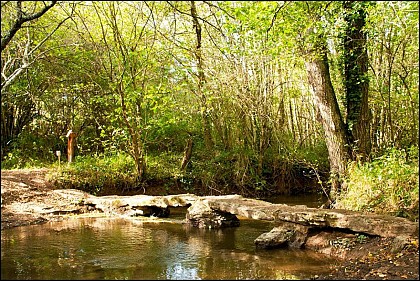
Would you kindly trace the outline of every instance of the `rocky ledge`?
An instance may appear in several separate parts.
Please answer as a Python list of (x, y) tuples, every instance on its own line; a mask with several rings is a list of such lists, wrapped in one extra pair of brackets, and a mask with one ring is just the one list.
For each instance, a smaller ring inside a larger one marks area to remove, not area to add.
[(418, 224), (403, 218), (355, 212), (346, 210), (310, 208), (304, 205), (291, 206), (284, 204), (274, 204), (260, 200), (245, 198), (239, 195), (209, 196), (200, 197), (193, 194), (184, 194), (160, 196), (141, 195), (125, 196), (95, 196), (75, 189), (60, 189), (58, 190), (50, 190), (46, 196), (50, 199), (46, 202), (35, 202), (30, 200), (16, 201), (7, 206), (7, 210), (14, 213), (31, 214), (45, 221), (64, 214), (101, 213), (108, 216), (129, 217), (143, 216), (164, 217), (170, 216), (170, 207), (188, 207), (185, 222), (195, 227), (209, 228), (235, 227), (240, 225), (240, 221), (237, 216), (260, 220), (274, 221), (277, 226), (267, 233), (263, 233), (254, 240), (257, 248), (267, 248), (290, 247), (297, 248), (306, 247), (320, 244), (321, 234), (327, 232), (336, 232), (355, 237), (361, 235), (368, 237), (381, 237), (388, 238), (396, 237), (401, 241), (408, 241), (412, 238), (418, 240)]
[(269, 248), (290, 247), (294, 248), (313, 247), (323, 243), (324, 233), (340, 233), (348, 238), (369, 237), (396, 238), (396, 244), (402, 247), (413, 239), (418, 239), (419, 227), (417, 223), (398, 217), (363, 213), (345, 210), (310, 208), (304, 205), (291, 206), (284, 204), (274, 204), (259, 200), (244, 198), (238, 195), (225, 196), (203, 197), (194, 202), (187, 212), (187, 218), (194, 226), (203, 227), (224, 227), (237, 225), (237, 215), (253, 219), (273, 221), (278, 225), (269, 232), (261, 235), (255, 239), (255, 243), (258, 248)]

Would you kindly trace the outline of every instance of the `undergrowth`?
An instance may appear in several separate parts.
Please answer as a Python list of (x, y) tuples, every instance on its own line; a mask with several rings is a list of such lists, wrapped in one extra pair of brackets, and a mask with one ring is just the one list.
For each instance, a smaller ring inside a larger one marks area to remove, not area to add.
[(363, 163), (353, 162), (348, 166), (348, 175), (345, 181), (345, 185), (346, 189), (342, 191), (334, 207), (358, 211), (374, 212), (380, 214), (389, 214), (408, 218), (418, 222), (419, 188), (419, 179), (418, 148), (414, 147), (408, 150), (391, 149), (383, 155), (374, 159), (370, 162)]
[(136, 178), (133, 158), (124, 153), (118, 153), (113, 155), (89, 156), (78, 156), (75, 162), (69, 163), (64, 163), (60, 165), (57, 163), (53, 164), (48, 178), (56, 183), (55, 184), (61, 188), (77, 188), (95, 195), (102, 191), (104, 188), (111, 189), (121, 189), (130, 188), (136, 184)]

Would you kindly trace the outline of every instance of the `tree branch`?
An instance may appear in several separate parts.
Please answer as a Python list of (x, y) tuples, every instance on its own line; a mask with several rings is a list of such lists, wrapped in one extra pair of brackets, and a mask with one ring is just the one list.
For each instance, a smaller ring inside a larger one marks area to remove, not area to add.
[(266, 36), (268, 37), (268, 34), (271, 29), (274, 25), (275, 19), (276, 21), (277, 16), (281, 9), (290, 3), (291, 2), (285, 2), (285, 4), (284, 2), (282, 6), (278, 5), (278, 6), (273, 16), (270, 27), (268, 28), (266, 32)]
[(2, 36), (1, 41), (1, 53), (5, 49), (8, 44), (18, 31), (22, 28), (22, 24), (29, 21), (39, 18), (55, 5), (58, 1), (51, 1), (50, 5), (45, 5), (45, 2), (44, 4), (44, 8), (40, 11), (36, 13), (27, 16), (23, 15), (25, 14), (22, 10), (22, 1), (17, 1), (16, 6), (16, 19), (9, 31), (7, 32), (5, 36)]
[[(184, 12), (180, 10), (171, 3), (169, 2), (171, 1), (166, 1), (166, 3), (168, 3), (173, 9), (181, 14), (186, 15), (190, 17), (192, 17), (192, 15), (190, 13)], [(197, 19), (199, 19), (204, 22), (216, 29), (216, 30), (221, 31), (218, 27), (213, 24), (205, 19), (204, 19), (201, 17), (197, 16)]]
[(4, 80), (1, 84), (0, 89), (3, 89), (10, 85), (20, 74), (22, 71), (26, 69), (34, 63), (39, 56), (35, 59), (32, 59), (32, 61), (29, 61), (30, 56), (46, 42), (57, 30), (64, 22), (72, 17), (73, 12), (69, 16), (60, 22), (46, 37), (31, 50), (30, 49), (31, 40), (30, 37), (29, 30), (28, 28), (27, 35), (28, 37), (24, 52), (22, 59), (22, 65), (18, 68), (8, 77), (6, 77), (4, 70), (4, 65), (2, 68), (2, 75), (4, 79)]

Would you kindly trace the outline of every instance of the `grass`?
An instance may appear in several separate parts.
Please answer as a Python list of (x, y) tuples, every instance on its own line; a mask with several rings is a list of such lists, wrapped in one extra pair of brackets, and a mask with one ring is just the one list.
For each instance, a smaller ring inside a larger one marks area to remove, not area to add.
[(377, 158), (370, 162), (364, 163), (352, 162), (348, 167), (348, 175), (345, 181), (346, 189), (342, 191), (334, 207), (358, 211), (374, 212), (380, 214), (389, 214), (408, 218), (418, 222), (419, 186), (419, 182), (418, 147), (407, 150), (390, 149), (387, 153)]
[(113, 155), (89, 156), (80, 156), (76, 157), (76, 161), (72, 163), (62, 163), (60, 166), (58, 163), (54, 163), (51, 167), (51, 172), (48, 179), (55, 181), (56, 185), (62, 188), (77, 188), (93, 194), (97, 194), (105, 188), (110, 189), (122, 189), (131, 187), (136, 185), (135, 180), (136, 176), (134, 173), (135, 169), (133, 159), (128, 155), (124, 153), (117, 153)]

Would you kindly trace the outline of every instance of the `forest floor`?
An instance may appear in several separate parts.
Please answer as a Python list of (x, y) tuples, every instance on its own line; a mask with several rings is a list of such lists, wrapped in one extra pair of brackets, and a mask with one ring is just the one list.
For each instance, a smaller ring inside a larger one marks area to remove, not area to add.
[[(346, 247), (342, 247), (340, 251), (329, 251), (330, 254), (338, 258), (339, 262), (333, 267), (329, 273), (314, 277), (314, 279), (321, 280), (419, 280), (419, 250), (418, 239), (403, 243), (396, 247), (397, 241), (392, 238), (383, 238), (376, 237), (367, 239), (362, 243), (355, 243), (355, 241), (349, 241), (354, 246)], [(1, 229), (46, 222), (49, 219), (29, 213), (16, 212), (7, 207), (14, 203), (35, 202), (47, 202), (52, 205), (61, 203), (57, 199), (52, 196), (47, 196), (49, 190), (54, 189), (54, 185), (46, 180), (47, 169), (41, 169), (29, 170), (24, 169), (20, 170), (1, 170)]]

